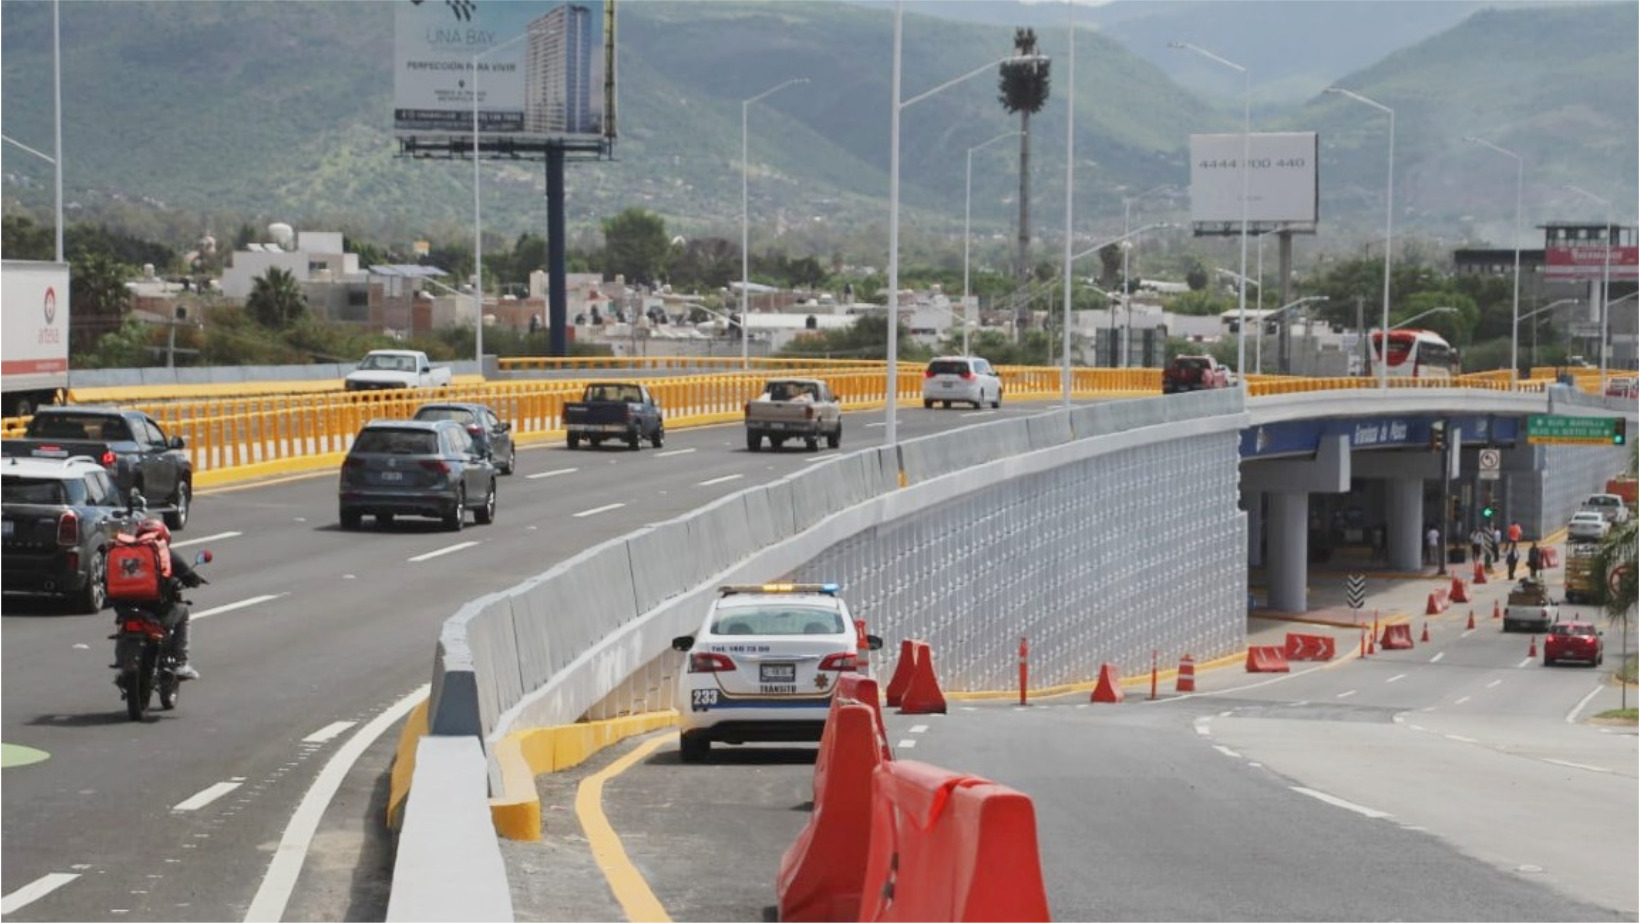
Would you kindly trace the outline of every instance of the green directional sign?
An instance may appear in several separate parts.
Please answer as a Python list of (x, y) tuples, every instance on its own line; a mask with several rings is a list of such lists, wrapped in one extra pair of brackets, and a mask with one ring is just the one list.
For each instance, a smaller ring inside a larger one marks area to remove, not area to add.
[(1527, 443), (1535, 444), (1622, 445), (1623, 428), (1619, 419), (1604, 417), (1587, 417), (1548, 414), (1544, 415), (1529, 415), (1528, 422)]

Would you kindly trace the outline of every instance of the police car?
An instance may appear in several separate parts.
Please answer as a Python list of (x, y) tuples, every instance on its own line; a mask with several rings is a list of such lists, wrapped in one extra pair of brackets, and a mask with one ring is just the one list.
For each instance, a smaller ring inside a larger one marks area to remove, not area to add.
[[(687, 669), (680, 677), (681, 757), (686, 763), (703, 760), (713, 741), (737, 744), (753, 741), (800, 742), (819, 741), (839, 674), (856, 670), (858, 631), (836, 584), (775, 584), (722, 586), (697, 635), (674, 638), (672, 648), (688, 655)], [(872, 651), (882, 647), (880, 637), (865, 637)]]

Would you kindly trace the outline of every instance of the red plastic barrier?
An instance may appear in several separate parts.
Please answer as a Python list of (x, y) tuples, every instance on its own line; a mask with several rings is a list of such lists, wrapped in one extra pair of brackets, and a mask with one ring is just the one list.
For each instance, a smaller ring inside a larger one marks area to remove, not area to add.
[(1335, 640), (1329, 636), (1288, 633), (1285, 638), (1284, 655), (1287, 661), (1331, 661), (1335, 654)]
[(1003, 921), (1050, 921), (1038, 850), (1034, 808), (1028, 796), (1000, 784), (913, 761), (896, 761), (878, 766), (873, 776), (871, 838), (858, 921)]
[(813, 784), (813, 800), (818, 805), (829, 768), (829, 751), (826, 745), (827, 738), (833, 734), (832, 720), (840, 706), (855, 704), (868, 706), (873, 714), (875, 732), (880, 760), (890, 760), (894, 758), (889, 747), (875, 680), (858, 674), (845, 672), (840, 674), (834, 691), (826, 726), (822, 733), (821, 746), (817, 754)]
[(1120, 684), (1120, 678), (1114, 665), (1107, 663), (1101, 665), (1097, 683), (1090, 696), (1090, 702), (1099, 703), (1120, 703), (1124, 701), (1124, 694)]
[(1454, 576), (1451, 581), (1450, 589), (1448, 594), (1450, 602), (1457, 603), (1467, 603), (1472, 602), (1472, 598), (1468, 592), (1468, 586), (1461, 578)]
[(916, 714), (945, 713), (948, 708), (934, 671), (931, 648), (927, 642), (915, 641), (914, 665), (909, 682), (901, 698), (900, 707), (901, 714)]
[(916, 652), (916, 641), (908, 639), (901, 641), (900, 654), (886, 690), (886, 702), (891, 707), (899, 707), (905, 690), (909, 684), (915, 668)]
[(1539, 546), (1540, 558), (1540, 569), (1546, 569), (1558, 566), (1558, 553), (1556, 549), (1548, 546)]
[(1447, 610), (1450, 605), (1450, 599), (1446, 588), (1439, 588), (1429, 594), (1426, 607), (1426, 615), (1436, 615)]
[[(804, 829), (781, 859), (776, 884), (780, 921), (854, 921), (859, 915), (873, 811), (872, 775), (884, 762), (877, 745), (880, 735), (873, 707), (854, 701), (835, 699), (824, 732), (817, 761), (814, 808)], [(823, 775), (820, 768), (823, 761), (827, 768)]]
[(1388, 625), (1383, 628), (1380, 644), (1381, 649), (1390, 650), (1411, 649), (1415, 647), (1409, 624), (1398, 624), (1396, 625)]
[(1289, 672), (1289, 666), (1282, 646), (1249, 646), (1245, 668), (1247, 672)]

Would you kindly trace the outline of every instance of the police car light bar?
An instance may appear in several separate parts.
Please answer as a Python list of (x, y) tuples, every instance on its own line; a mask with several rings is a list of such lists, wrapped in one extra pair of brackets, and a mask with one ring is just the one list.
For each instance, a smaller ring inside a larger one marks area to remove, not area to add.
[(785, 593), (817, 593), (835, 595), (840, 587), (836, 582), (826, 583), (778, 583), (721, 585), (718, 590), (721, 596), (745, 593), (780, 594)]

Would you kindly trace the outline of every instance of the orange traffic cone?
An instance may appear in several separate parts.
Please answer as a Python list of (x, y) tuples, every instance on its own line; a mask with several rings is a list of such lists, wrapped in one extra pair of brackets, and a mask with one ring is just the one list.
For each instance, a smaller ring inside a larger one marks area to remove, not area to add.
[(1376, 640), (1374, 635), (1369, 635), (1367, 643), (1367, 654), (1370, 656), (1376, 654)]
[(1426, 643), (1430, 641), (1430, 636), (1428, 628), (1427, 619), (1424, 623), (1420, 641)]
[(1498, 601), (1494, 601), (1492, 617), (1493, 620), (1501, 619), (1501, 609)]
[(1487, 583), (1486, 571), (1481, 563), (1477, 561), (1474, 565), (1472, 583), (1478, 585)]
[(1535, 636), (1534, 634), (1531, 638), (1528, 654), (1529, 657), (1536, 657), (1538, 653)]
[(1466, 628), (1470, 630), (1475, 629), (1475, 620), (1472, 608), (1468, 614), (1468, 618)]

